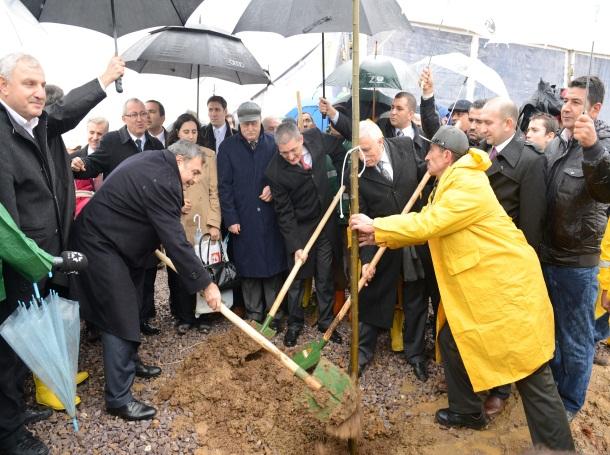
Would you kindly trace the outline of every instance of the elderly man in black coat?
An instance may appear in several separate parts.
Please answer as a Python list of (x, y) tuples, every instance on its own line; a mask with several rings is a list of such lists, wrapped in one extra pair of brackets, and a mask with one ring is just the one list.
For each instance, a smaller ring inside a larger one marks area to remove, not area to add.
[(168, 149), (137, 154), (120, 165), (105, 182), (76, 220), (71, 237), (71, 244), (86, 254), (92, 267), (79, 277), (77, 289), (83, 317), (98, 327), (102, 333), (105, 376), (105, 399), (108, 412), (128, 420), (151, 419), (156, 413), (156, 409), (134, 399), (130, 390), (135, 376), (152, 377), (160, 374), (160, 368), (143, 365), (136, 356), (140, 338), (140, 309), (142, 297), (139, 291), (144, 277), (146, 261), (161, 242), (177, 269), (188, 292), (192, 294), (204, 289), (207, 303), (216, 310), (220, 301), (220, 293), (187, 240), (180, 220), (183, 203), (183, 186), (191, 186), (201, 173), (203, 155), (197, 145), (181, 140)]
[[(424, 265), (421, 259), (423, 246), (386, 251), (375, 270), (369, 265), (377, 250), (376, 246), (365, 246), (360, 249), (363, 274), (374, 278), (360, 293), (359, 307), (360, 325), (359, 368), (363, 372), (373, 358), (379, 329), (389, 329), (392, 324), (397, 297), (396, 286), (399, 279), (403, 280), (403, 300), (405, 319), (421, 325), (420, 332), (423, 337), (428, 308)], [(370, 121), (363, 121), (360, 125), (360, 147), (366, 160), (366, 167), (359, 181), (359, 191), (360, 211), (370, 216), (384, 216), (400, 213), (415, 190), (426, 169), (423, 161), (418, 158), (411, 139), (407, 137), (388, 138), (384, 139), (381, 131), (377, 125)], [(418, 377), (424, 381), (427, 377), (423, 338), (417, 345), (418, 352), (406, 352), (408, 361), (413, 367)], [(419, 201), (414, 210), (422, 207)], [(405, 348), (409, 349), (408, 339)]]
[[(323, 133), (316, 128), (305, 130), (302, 135), (296, 124), (291, 120), (286, 120), (277, 127), (275, 134), (275, 141), (280, 152), (272, 157), (265, 173), (270, 182), (271, 192), (279, 226), (285, 242), (290, 268), (299, 259), (305, 262), (287, 293), (288, 326), (283, 342), (287, 347), (295, 346), (305, 320), (301, 303), (303, 296), (305, 279), (315, 277), (316, 293), (319, 311), (318, 328), (323, 333), (333, 320), (332, 310), (334, 289), (332, 271), (333, 249), (332, 243), (336, 236), (337, 227), (333, 218), (329, 219), (308, 255), (302, 250), (309, 240), (333, 198), (328, 177), (329, 171), (336, 173), (331, 160), (327, 153), (335, 153), (337, 148), (342, 148), (340, 139)], [(335, 330), (330, 340), (340, 343), (342, 338)]]
[[(43, 112), (46, 97), (44, 72), (35, 58), (25, 54), (10, 54), (0, 59), (0, 160), (0, 200), (18, 226), (44, 250), (56, 255), (65, 247), (74, 205), (68, 156), (64, 148), (54, 146), (54, 139), (73, 127), (85, 113), (106, 96), (102, 87), (110, 83), (106, 78), (107, 74), (67, 94), (65, 98)], [(0, 338), (0, 453), (47, 453), (47, 448), (23, 428), (25, 418), (23, 396), (23, 382), (28, 370), (11, 348)], [(7, 299), (0, 307), (0, 323), (11, 314), (19, 300), (29, 301), (33, 285), (6, 264), (2, 271), (6, 287)], [(38, 285), (45, 292), (49, 280), (44, 280)], [(29, 420), (38, 416), (29, 413)]]

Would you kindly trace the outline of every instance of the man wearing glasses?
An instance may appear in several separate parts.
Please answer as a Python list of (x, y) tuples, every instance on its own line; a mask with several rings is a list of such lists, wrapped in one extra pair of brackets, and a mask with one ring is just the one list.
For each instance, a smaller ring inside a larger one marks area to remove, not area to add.
[(110, 132), (104, 135), (97, 150), (89, 156), (82, 158), (74, 158), (71, 163), (72, 170), (76, 179), (96, 178), (100, 173), (106, 178), (124, 160), (142, 151), (151, 150), (160, 150), (164, 148), (160, 141), (152, 136), (147, 132), (149, 115), (143, 102), (133, 97), (124, 104), (122, 119), (126, 125), (119, 130)]

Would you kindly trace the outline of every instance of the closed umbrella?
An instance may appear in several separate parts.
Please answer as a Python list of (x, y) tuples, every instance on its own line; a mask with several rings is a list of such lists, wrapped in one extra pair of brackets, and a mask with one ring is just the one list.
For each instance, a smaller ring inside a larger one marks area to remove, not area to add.
[[(71, 25), (91, 29), (113, 37), (115, 45), (115, 55), (118, 55), (117, 37), (139, 30), (156, 26), (184, 25), (195, 9), (201, 4), (203, 0), (156, 0), (152, 2), (148, 0), (112, 0), (108, 1), (96, 0), (21, 0), (38, 21)], [(122, 92), (121, 79), (115, 82), (117, 91)]]
[[(353, 26), (351, 13), (353, 6), (352, 0), (252, 0), (247, 7), (236, 25), (233, 33), (244, 31), (260, 31), (277, 33), (286, 37), (306, 33), (322, 33), (322, 81), (323, 94), (325, 98), (325, 82), (324, 32), (352, 32)], [(410, 24), (396, 0), (363, 0), (359, 2), (360, 24), (360, 32), (371, 36), (382, 31), (395, 30), (411, 30)]]
[[(242, 85), (249, 84), (268, 84), (271, 80), (239, 38), (215, 29), (195, 25), (190, 27), (170, 26), (152, 31), (134, 44), (121, 55), (127, 67), (141, 73), (161, 74), (193, 79), (202, 76), (218, 78)], [(197, 108), (199, 108), (199, 83), (197, 89)]]

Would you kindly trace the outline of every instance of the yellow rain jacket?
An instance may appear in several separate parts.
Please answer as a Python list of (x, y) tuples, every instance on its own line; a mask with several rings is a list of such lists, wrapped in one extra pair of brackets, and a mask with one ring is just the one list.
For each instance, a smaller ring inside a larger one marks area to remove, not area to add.
[[(553, 313), (538, 258), (521, 231), (517, 229), (498, 201), (484, 172), (491, 164), (487, 154), (472, 148), (468, 153), (457, 161), (444, 172), (428, 204), (420, 212), (374, 219), (375, 241), (392, 249), (428, 241), (442, 300), (437, 321), (437, 332), (448, 321), (475, 392), (517, 381), (533, 373), (554, 355), (554, 324)], [(437, 346), (437, 360), (441, 359)]]
[[(610, 224), (608, 224), (605, 231), (601, 244), (601, 249), (598, 278), (600, 287), (596, 304), (595, 317), (597, 319), (604, 315), (606, 311), (601, 305), (601, 294), (603, 290), (610, 290)], [(610, 345), (610, 338), (609, 343)]]

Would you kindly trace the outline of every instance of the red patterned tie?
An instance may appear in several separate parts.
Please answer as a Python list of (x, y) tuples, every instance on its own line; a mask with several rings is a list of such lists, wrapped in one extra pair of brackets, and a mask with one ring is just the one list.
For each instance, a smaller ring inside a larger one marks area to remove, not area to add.
[(304, 170), (308, 170), (311, 169), (311, 166), (306, 163), (304, 159), (304, 157), (302, 154), (300, 161), (300, 163), (302, 167)]

